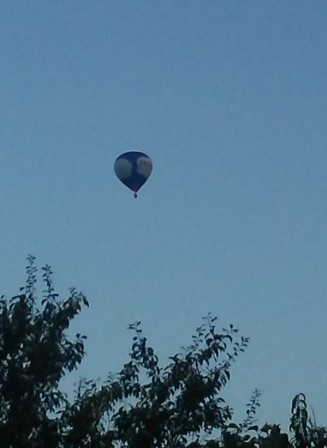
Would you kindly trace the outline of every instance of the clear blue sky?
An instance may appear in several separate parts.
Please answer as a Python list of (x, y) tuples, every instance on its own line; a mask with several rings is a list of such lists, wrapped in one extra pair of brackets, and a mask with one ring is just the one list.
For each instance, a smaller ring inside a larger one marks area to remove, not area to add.
[[(269, 1), (254, 0), (76, 1), (12, 0), (2, 3), (0, 19), (0, 131), (1, 174), (0, 178), (1, 290), (8, 298), (24, 284), (27, 253), (35, 254), (39, 265), (52, 264), (59, 293), (65, 295), (71, 285), (87, 294), (92, 306), (74, 323), (77, 330), (88, 334), (87, 356), (79, 373), (94, 378), (105, 378), (107, 371), (119, 369), (129, 350), (130, 336), (126, 325), (139, 318), (150, 341), (164, 358), (189, 342), (192, 333), (208, 311), (218, 316), (221, 327), (233, 322), (252, 343), (232, 369), (232, 379), (224, 394), (240, 416), (255, 386), (262, 390), (260, 421), (288, 423), (290, 402), (296, 393), (305, 392), (320, 424), (326, 424), (326, 380), (327, 210), (326, 206), (327, 130), (327, 5), (325, 0)], [(137, 199), (114, 177), (113, 164), (118, 154), (131, 150), (141, 150), (153, 157), (154, 171)]]

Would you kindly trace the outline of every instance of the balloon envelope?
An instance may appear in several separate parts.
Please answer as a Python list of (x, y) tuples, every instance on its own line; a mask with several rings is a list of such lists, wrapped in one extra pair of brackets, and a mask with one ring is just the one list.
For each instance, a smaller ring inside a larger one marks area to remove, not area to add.
[(141, 152), (133, 151), (131, 152), (127, 152), (117, 157), (114, 166), (114, 170), (116, 175), (121, 182), (131, 190), (134, 192), (134, 195), (136, 198), (136, 194), (139, 190), (144, 184), (150, 176), (152, 171), (152, 162), (149, 156)]

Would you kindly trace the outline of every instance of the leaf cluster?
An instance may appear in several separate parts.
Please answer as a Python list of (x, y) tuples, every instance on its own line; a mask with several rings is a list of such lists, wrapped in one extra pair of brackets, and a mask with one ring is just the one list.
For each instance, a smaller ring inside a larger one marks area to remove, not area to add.
[(239, 335), (233, 324), (217, 332), (217, 319), (211, 315), (206, 316), (192, 337), (191, 343), (169, 358), (168, 362), (162, 366), (156, 353), (143, 334), (140, 321), (129, 326), (132, 333), (132, 343), (127, 361), (118, 373), (109, 375), (106, 381), (100, 385), (92, 380), (81, 380), (72, 401), (61, 391), (61, 381), (65, 375), (78, 368), (85, 354), (85, 335), (77, 334), (72, 339), (68, 336), (72, 321), (88, 303), (86, 297), (72, 288), (67, 299), (61, 299), (53, 287), (53, 272), (47, 264), (42, 270), (43, 291), (41, 297), (37, 297), (37, 271), (34, 257), (28, 256), (27, 283), (16, 296), (7, 301), (4, 297), (0, 297), (0, 448), (255, 448), (322, 448), (327, 446), (327, 429), (318, 426), (309, 416), (304, 394), (297, 394), (292, 403), (290, 429), (293, 435), (291, 442), (278, 425), (257, 425), (256, 418), (261, 391), (255, 390), (246, 407), (245, 417), (241, 423), (232, 422), (232, 410), (222, 396), (223, 388), (230, 379), (232, 364), (247, 347), (249, 339)]
[[(234, 340), (237, 330), (232, 327), (219, 333), (215, 329), (215, 318), (208, 316), (202, 326), (197, 329), (192, 345), (183, 349), (181, 353), (172, 356), (168, 365), (160, 368), (158, 358), (153, 348), (148, 345), (147, 340), (143, 335), (139, 321), (129, 327), (134, 333), (129, 360), (118, 374), (110, 378), (98, 391), (94, 383), (85, 387), (76, 406), (69, 409), (66, 416), (70, 429), (70, 439), (78, 434), (78, 440), (74, 438), (74, 447), (86, 446), (86, 437), (93, 433), (92, 446), (102, 446), (99, 441), (115, 446), (140, 448), (171, 447), (186, 447), (191, 438), (196, 439), (203, 433), (209, 434), (215, 429), (221, 429), (231, 417), (231, 410), (220, 395), (220, 391), (229, 379), (231, 364), (247, 345), (248, 340), (241, 337), (239, 341)], [(82, 427), (77, 431), (76, 424), (77, 420)], [(93, 445), (96, 439), (100, 445)], [(95, 410), (99, 411), (95, 420)]]
[(19, 294), (7, 302), (3, 296), (0, 301), (0, 432), (1, 447), (37, 447), (42, 446), (57, 447), (59, 423), (56, 413), (66, 402), (66, 396), (60, 391), (59, 384), (64, 375), (78, 366), (84, 355), (84, 336), (78, 334), (74, 340), (67, 339), (66, 333), (71, 321), (80, 311), (83, 304), (87, 305), (86, 297), (72, 289), (68, 298), (60, 301), (52, 285), (52, 272), (49, 266), (44, 266), (42, 275), (45, 286), (40, 305), (36, 296), (36, 270), (34, 257), (30, 256), (28, 261), (26, 286), (21, 289)]
[(216, 318), (208, 315), (193, 337), (191, 345), (170, 357), (167, 366), (160, 366), (158, 357), (142, 333), (140, 322), (136, 322), (130, 326), (133, 336), (129, 358), (118, 374), (112, 375), (100, 386), (91, 380), (84, 380), (79, 383), (75, 398), (70, 402), (60, 388), (60, 382), (65, 375), (78, 367), (85, 353), (84, 345), (85, 336), (77, 334), (72, 341), (67, 335), (71, 322), (88, 302), (84, 295), (71, 288), (68, 299), (61, 299), (53, 286), (53, 272), (48, 264), (42, 270), (43, 289), (41, 299), (36, 296), (37, 273), (34, 257), (28, 256), (27, 282), (18, 295), (8, 301), (2, 296), (0, 303), (0, 430), (1, 448), (89, 448), (130, 447), (136, 448), (185, 447), (216, 430), (222, 430), (231, 417), (232, 411), (221, 396), (221, 390), (230, 378), (231, 365), (248, 344), (248, 338), (240, 337), (233, 326), (218, 332), (216, 328)]
[(306, 397), (303, 393), (299, 393), (293, 398), (291, 408), (291, 414), (290, 429), (293, 434), (293, 443), (296, 448), (309, 448), (313, 447), (318, 448), (325, 448), (327, 445), (327, 428), (323, 427), (318, 427), (313, 416), (313, 418), (310, 417), (307, 407)]

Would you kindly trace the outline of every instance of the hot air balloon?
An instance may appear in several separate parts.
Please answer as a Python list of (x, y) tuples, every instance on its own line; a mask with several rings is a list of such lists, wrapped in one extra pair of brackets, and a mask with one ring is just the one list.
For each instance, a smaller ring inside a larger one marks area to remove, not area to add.
[(131, 190), (134, 192), (135, 199), (139, 190), (144, 184), (148, 179), (151, 174), (152, 170), (152, 162), (149, 156), (141, 152), (133, 151), (131, 152), (127, 152), (117, 157), (114, 164), (114, 170), (116, 175), (121, 182)]

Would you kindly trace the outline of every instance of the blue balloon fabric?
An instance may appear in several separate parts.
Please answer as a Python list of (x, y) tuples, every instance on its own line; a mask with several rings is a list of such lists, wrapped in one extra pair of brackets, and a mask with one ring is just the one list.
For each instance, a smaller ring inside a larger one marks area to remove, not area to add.
[(142, 186), (143, 186), (150, 176), (152, 171), (152, 162), (149, 156), (144, 153), (136, 151), (130, 151), (132, 152), (127, 152), (117, 157), (114, 166), (114, 170), (116, 175), (121, 182), (131, 190), (134, 192), (134, 197), (137, 197), (137, 193)]

